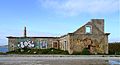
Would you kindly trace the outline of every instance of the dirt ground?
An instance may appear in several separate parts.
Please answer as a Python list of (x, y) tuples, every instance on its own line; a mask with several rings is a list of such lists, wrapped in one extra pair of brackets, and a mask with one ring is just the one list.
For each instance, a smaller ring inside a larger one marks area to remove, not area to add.
[(119, 62), (117, 63), (116, 64), (116, 65), (120, 65), (119, 63), (120, 63), (120, 58), (119, 57), (115, 57), (114, 59), (114, 57), (110, 58), (106, 57), (31, 57), (33, 56), (29, 57), (24, 57), (26, 56), (22, 57), (16, 57), (18, 56), (13, 57), (9, 57), (11, 56), (7, 57), (4, 56), (0, 57), (0, 65), (112, 65), (111, 61), (110, 63), (109, 60), (113, 60)]

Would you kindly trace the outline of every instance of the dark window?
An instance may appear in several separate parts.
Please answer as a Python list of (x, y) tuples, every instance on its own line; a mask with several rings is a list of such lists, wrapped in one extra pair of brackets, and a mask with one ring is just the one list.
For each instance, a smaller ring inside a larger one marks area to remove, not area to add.
[(58, 46), (57, 42), (53, 42), (53, 48), (57, 48)]

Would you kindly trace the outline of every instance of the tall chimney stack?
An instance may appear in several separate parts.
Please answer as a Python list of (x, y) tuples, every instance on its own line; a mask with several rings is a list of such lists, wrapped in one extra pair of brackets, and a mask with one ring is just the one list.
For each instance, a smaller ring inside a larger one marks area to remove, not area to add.
[(26, 27), (24, 27), (24, 37), (27, 37), (26, 31)]

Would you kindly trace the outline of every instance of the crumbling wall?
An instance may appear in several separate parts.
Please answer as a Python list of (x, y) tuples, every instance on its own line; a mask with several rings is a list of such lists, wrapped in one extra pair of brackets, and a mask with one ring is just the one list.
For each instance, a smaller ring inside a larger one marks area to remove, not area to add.
[[(70, 35), (70, 43), (71, 45), (70, 46), (71, 52), (83, 52), (81, 51), (85, 48), (88, 48), (90, 52), (95, 54), (98, 53), (103, 53), (104, 55), (104, 53), (108, 54), (108, 35), (110, 34), (105, 34), (104, 31), (104, 19), (93, 19), (78, 29)], [(86, 26), (90, 26), (90, 33), (86, 33)]]
[(104, 19), (93, 19), (78, 29), (74, 32), (72, 33), (77, 34), (86, 34), (85, 31), (85, 27), (86, 25), (90, 25), (91, 27), (91, 33), (94, 34), (104, 34)]
[[(70, 43), (72, 43), (70, 49), (74, 51), (72, 52), (83, 52), (81, 51), (85, 48), (88, 48), (90, 52), (91, 53), (95, 54), (100, 53), (105, 54), (103, 53), (107, 54), (108, 52), (107, 47), (108, 47), (107, 43), (108, 45), (107, 41), (108, 41), (106, 37), (108, 36), (104, 35), (100, 34), (102, 35), (91, 35), (77, 34), (73, 34), (72, 36), (71, 34), (71, 39)], [(89, 46), (90, 46), (90, 47), (89, 48)]]

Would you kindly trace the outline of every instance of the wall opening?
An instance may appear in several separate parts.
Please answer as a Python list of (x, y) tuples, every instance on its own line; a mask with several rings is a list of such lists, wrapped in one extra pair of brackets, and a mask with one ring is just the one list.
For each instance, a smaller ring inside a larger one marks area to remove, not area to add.
[(58, 49), (58, 42), (53, 42), (53, 48)]
[(92, 26), (90, 25), (86, 25), (85, 28), (85, 33), (88, 34), (88, 33), (91, 34), (92, 33), (91, 29), (92, 31)]
[(42, 40), (40, 44), (41, 44), (41, 49), (46, 49), (47, 48), (47, 44), (48, 44), (46, 40)]
[(67, 50), (67, 41), (64, 41), (64, 51)]

